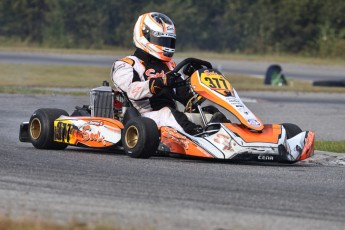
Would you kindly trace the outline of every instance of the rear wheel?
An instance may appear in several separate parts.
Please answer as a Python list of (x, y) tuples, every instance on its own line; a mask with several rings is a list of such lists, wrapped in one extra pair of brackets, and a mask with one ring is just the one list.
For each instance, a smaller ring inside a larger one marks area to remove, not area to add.
[(67, 144), (54, 141), (54, 121), (62, 115), (68, 116), (68, 113), (66, 111), (59, 109), (51, 109), (39, 109), (34, 112), (30, 119), (29, 126), (29, 138), (34, 147), (38, 149), (54, 149), (59, 150), (67, 148)]
[(289, 139), (293, 137), (302, 132), (301, 128), (295, 124), (289, 123), (285, 123), (281, 124), (283, 125), (286, 131), (287, 139)]
[(159, 131), (156, 124), (152, 119), (144, 117), (136, 117), (129, 120), (126, 124), (122, 132), (122, 144), (127, 155), (134, 158), (148, 158), (154, 154), (157, 150), (159, 143)]

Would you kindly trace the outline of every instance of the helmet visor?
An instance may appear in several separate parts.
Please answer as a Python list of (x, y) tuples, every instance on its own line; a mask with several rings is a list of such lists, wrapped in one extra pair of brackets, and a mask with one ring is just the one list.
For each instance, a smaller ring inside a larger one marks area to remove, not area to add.
[(150, 36), (149, 41), (150, 43), (164, 47), (168, 48), (175, 49), (175, 41), (176, 39), (172, 37), (162, 37), (164, 36), (160, 37)]

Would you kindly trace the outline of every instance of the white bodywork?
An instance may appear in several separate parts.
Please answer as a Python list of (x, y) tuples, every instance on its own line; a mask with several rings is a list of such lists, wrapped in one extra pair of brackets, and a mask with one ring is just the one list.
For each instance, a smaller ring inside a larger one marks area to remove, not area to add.
[(283, 126), (281, 126), (281, 134), (279, 139), (277, 143), (251, 142), (250, 143), (246, 142), (239, 136), (234, 133), (222, 124), (220, 130), (212, 135), (204, 137), (198, 137), (188, 136), (189, 138), (198, 143), (199, 146), (203, 148), (208, 152), (212, 154), (215, 158), (224, 159), (232, 159), (240, 154), (250, 154), (257, 155), (258, 160), (264, 160), (268, 161), (273, 160), (274, 155), (279, 156), (279, 151), (278, 146), (283, 145), (289, 154), (287, 156), (287, 160), (292, 161), (296, 161), (300, 155), (303, 148), (304, 148), (305, 138), (307, 132), (302, 132), (294, 137), (287, 139), (286, 136), (286, 132)]

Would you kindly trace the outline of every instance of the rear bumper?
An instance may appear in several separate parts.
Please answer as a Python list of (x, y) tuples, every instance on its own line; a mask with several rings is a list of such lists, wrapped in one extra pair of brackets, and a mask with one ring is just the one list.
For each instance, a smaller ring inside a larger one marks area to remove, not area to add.
[(29, 133), (29, 122), (23, 122), (20, 124), (19, 137), (20, 142), (30, 142)]

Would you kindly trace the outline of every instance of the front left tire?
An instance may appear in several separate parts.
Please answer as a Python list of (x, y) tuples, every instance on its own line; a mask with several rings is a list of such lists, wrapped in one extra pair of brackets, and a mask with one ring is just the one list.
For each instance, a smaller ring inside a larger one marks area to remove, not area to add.
[(136, 117), (129, 120), (126, 124), (122, 132), (122, 144), (127, 155), (133, 158), (148, 158), (152, 156), (156, 152), (158, 148), (160, 135), (158, 128), (154, 120), (144, 117)]

